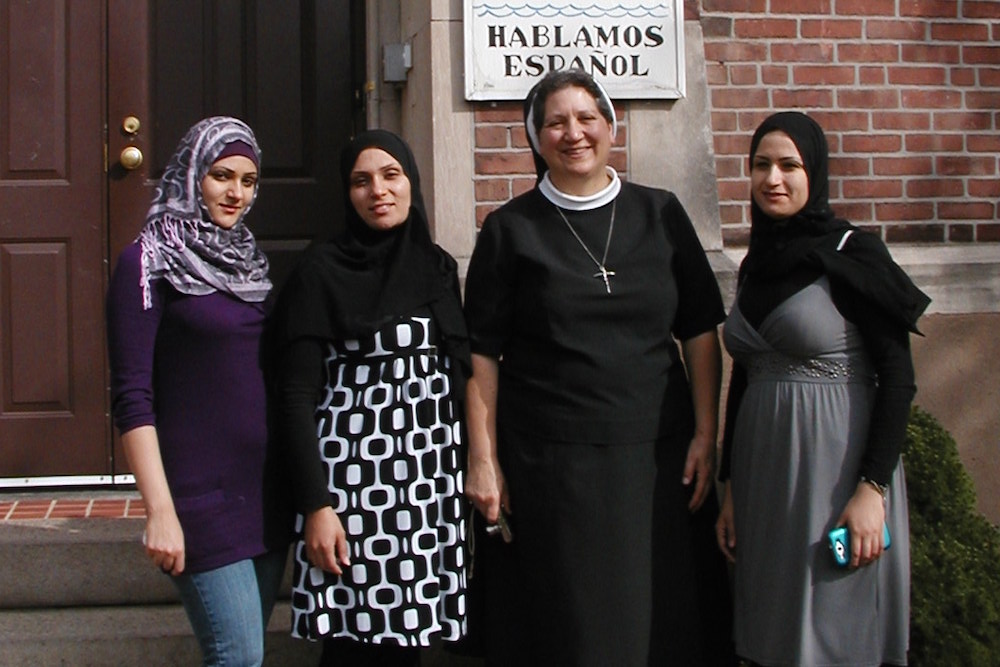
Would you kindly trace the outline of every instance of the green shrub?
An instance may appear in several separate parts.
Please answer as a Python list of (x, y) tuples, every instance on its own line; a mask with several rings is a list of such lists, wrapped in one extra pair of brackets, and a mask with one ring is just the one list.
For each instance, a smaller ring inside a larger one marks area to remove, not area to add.
[(976, 495), (972, 481), (962, 466), (954, 440), (930, 414), (914, 406), (909, 423), (903, 457), (907, 480), (911, 541), (911, 637), (909, 658), (911, 667), (963, 666), (971, 667), (1000, 665), (1000, 530), (975, 510)]

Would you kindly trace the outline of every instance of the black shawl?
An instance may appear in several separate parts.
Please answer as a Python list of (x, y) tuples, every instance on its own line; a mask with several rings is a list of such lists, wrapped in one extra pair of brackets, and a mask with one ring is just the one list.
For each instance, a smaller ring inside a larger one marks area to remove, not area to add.
[[(339, 237), (309, 249), (290, 277), (276, 304), (274, 342), (279, 348), (298, 338), (307, 337), (329, 340), (351, 339), (372, 333), (388, 322), (424, 306), (430, 307), (441, 335), (441, 343), (466, 378), (471, 370), (467, 333), (461, 308), (456, 261), (432, 241), (415, 159), (409, 147), (400, 137), (382, 129), (362, 132), (343, 149), (341, 156), (341, 173), (345, 203), (346, 230)], [(349, 176), (358, 157), (366, 148), (379, 148), (398, 160), (411, 183), (411, 206), (405, 223), (386, 231), (374, 231), (362, 220), (349, 199)]]
[[(752, 275), (771, 280), (784, 276), (794, 269), (809, 266), (823, 271), (835, 282), (846, 286), (887, 313), (891, 320), (913, 332), (917, 332), (916, 322), (931, 301), (892, 259), (886, 247), (876, 235), (864, 232), (847, 221), (836, 217), (829, 205), (828, 148), (822, 129), (811, 117), (799, 112), (780, 112), (768, 117), (757, 129), (751, 141), (750, 154), (751, 169), (754, 156), (761, 139), (770, 132), (782, 131), (790, 137), (799, 151), (808, 177), (809, 195), (804, 207), (788, 219), (776, 220), (766, 215), (751, 198), (751, 230), (749, 250), (739, 270), (739, 282)], [(852, 232), (848, 242), (844, 242), (846, 232)]]

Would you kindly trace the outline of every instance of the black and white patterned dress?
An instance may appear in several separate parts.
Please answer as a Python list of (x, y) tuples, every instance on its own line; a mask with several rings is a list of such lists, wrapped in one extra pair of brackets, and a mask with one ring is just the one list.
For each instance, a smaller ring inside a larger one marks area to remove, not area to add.
[(455, 641), (465, 635), (466, 579), (466, 531), (463, 492), (464, 448), (449, 375), (450, 358), (437, 355), (435, 326), (428, 312), (388, 323), (368, 339), (330, 343), (326, 360), (327, 380), (316, 411), (318, 442), (334, 507), (347, 533), (352, 565), (340, 577), (309, 565), (302, 536), (305, 518), (298, 516), (292, 601), (294, 636), (312, 639), (343, 637), (366, 643), (388, 643), (412, 647), (429, 645), (432, 637)]

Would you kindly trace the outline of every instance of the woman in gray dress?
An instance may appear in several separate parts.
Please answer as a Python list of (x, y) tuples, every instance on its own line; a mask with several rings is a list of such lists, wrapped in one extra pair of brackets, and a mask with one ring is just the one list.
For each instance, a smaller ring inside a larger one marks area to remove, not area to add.
[[(828, 151), (822, 128), (804, 113), (782, 112), (765, 119), (752, 138), (750, 154), (752, 224), (750, 246), (740, 270), (738, 296), (724, 327), (724, 342), (734, 360), (726, 416), (720, 477), (727, 487), (716, 533), (720, 547), (735, 566), (734, 635), (738, 654), (757, 665), (906, 665), (909, 615), (909, 550), (905, 480), (899, 456), (915, 386), (908, 338), (929, 300), (893, 261), (880, 239), (835, 216), (828, 203)], [(827, 535), (841, 525), (847, 528), (846, 566), (836, 564)]]

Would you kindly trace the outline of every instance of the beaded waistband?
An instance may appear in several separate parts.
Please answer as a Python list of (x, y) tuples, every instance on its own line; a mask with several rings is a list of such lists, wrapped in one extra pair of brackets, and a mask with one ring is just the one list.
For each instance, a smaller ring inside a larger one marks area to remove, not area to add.
[(805, 359), (777, 353), (754, 355), (746, 364), (747, 373), (750, 380), (766, 377), (790, 377), (807, 381), (834, 383), (846, 383), (854, 381), (867, 381), (873, 378), (873, 374), (868, 364), (861, 360), (844, 359), (840, 360)]

